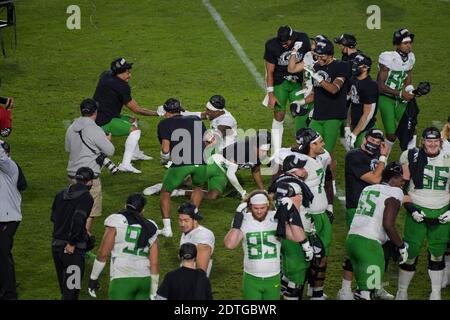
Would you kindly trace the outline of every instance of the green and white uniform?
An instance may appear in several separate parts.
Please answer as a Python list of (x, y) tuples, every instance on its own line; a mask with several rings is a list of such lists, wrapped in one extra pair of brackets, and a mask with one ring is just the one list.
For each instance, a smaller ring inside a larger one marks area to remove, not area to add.
[[(409, 71), (413, 69), (415, 62), (415, 57), (414, 53), (410, 52), (406, 61), (403, 61), (401, 55), (396, 51), (387, 51), (380, 54), (379, 59), (379, 64), (386, 66), (389, 70), (385, 83), (386, 86), (395, 90), (401, 90), (403, 87)], [(386, 134), (394, 134), (396, 130), (398, 123), (402, 117), (407, 104), (403, 99), (385, 93), (381, 93), (379, 97), (378, 106), (381, 114), (382, 120)]]
[(211, 121), (211, 128), (217, 131), (219, 130), (219, 126), (226, 126), (230, 128), (231, 129), (227, 129), (226, 133), (227, 133), (223, 138), (222, 145), (218, 148), (222, 149), (235, 142), (236, 142), (237, 138), (237, 122), (236, 120), (231, 113), (226, 110), (224, 110), (224, 114), (216, 118)]
[(360, 197), (356, 211), (352, 221), (346, 242), (347, 252), (351, 261), (354, 273), (359, 289), (364, 291), (381, 288), (385, 267), (384, 251), (382, 245), (389, 239), (383, 226), (383, 219), (385, 207), (385, 201), (390, 198), (394, 198), (401, 202), (403, 201), (403, 193), (401, 189), (384, 184), (376, 184), (364, 188)]
[(275, 211), (269, 211), (265, 219), (260, 222), (253, 218), (251, 212), (245, 212), (241, 230), (244, 236), (242, 243), (244, 254), (243, 300), (278, 300), (280, 297), (280, 250), (281, 244), (279, 240), (275, 235), (278, 222), (274, 219)]
[(104, 225), (108, 227), (116, 228), (115, 242), (111, 254), (109, 297), (112, 300), (149, 300), (151, 284), (149, 253), (150, 248), (156, 240), (158, 227), (152, 220), (148, 220), (155, 225), (155, 232), (148, 241), (148, 245), (144, 248), (138, 248), (137, 244), (141, 230), (141, 225), (129, 225), (125, 216), (121, 214), (113, 214), (106, 218)]
[[(423, 176), (423, 189), (415, 189), (414, 183), (412, 179), (410, 180), (408, 193), (411, 198), (414, 205), (424, 213), (427, 218), (436, 218), (447, 211), (450, 200), (449, 188), (450, 182), (450, 153), (446, 153), (442, 151), (435, 157), (427, 157), (427, 165), (425, 165)], [(408, 214), (405, 219), (404, 234), (404, 240), (409, 244), (408, 253), (409, 259), (413, 259), (420, 254), (423, 242), (427, 237), (428, 249), (432, 255), (438, 257), (444, 255), (449, 237), (449, 224), (440, 224), (428, 227), (425, 222), (418, 223)], [(403, 166), (409, 164), (408, 159), (408, 151), (404, 151), (400, 158), (400, 162)]]
[(196, 245), (201, 244), (207, 245), (211, 247), (211, 257), (208, 264), (207, 273), (208, 278), (211, 271), (213, 259), (212, 258), (214, 250), (215, 242), (215, 237), (212, 231), (200, 225), (196, 228), (192, 230), (188, 233), (182, 233), (180, 240), (180, 248), (182, 244), (189, 242)]
[[(309, 95), (310, 95), (313, 89), (312, 79), (310, 74), (305, 71), (303, 75), (304, 85), (304, 89), (302, 89), (303, 93), (298, 96), (297, 100), (305, 99)], [(306, 105), (309, 111), (306, 115), (300, 116), (295, 116), (295, 131), (296, 133), (299, 129), (307, 127), (307, 121), (310, 115), (308, 114), (313, 110), (314, 103), (310, 103)], [(315, 63), (312, 53), (311, 51), (305, 54), (303, 58), (304, 65), (312, 69)]]

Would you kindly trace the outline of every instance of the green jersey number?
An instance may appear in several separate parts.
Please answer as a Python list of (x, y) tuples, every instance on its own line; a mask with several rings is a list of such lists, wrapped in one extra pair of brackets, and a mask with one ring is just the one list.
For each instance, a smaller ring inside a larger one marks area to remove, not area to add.
[(365, 190), (367, 191), (363, 191), (358, 203), (358, 207), (355, 213), (356, 214), (366, 215), (370, 217), (372, 217), (375, 211), (376, 207), (375, 200), (380, 196), (380, 192), (379, 191), (371, 190)]
[(385, 82), (385, 85), (395, 90), (400, 90), (403, 86), (405, 80), (407, 76), (407, 71), (397, 71), (389, 70), (389, 73), (387, 78)]
[(138, 244), (137, 244), (141, 231), (141, 227), (135, 226), (128, 226), (125, 237), (125, 241), (130, 244), (130, 245), (124, 248), (122, 252), (134, 255), (143, 256), (145, 257), (149, 255), (148, 254), (149, 249), (148, 247), (144, 248), (137, 248)]
[(323, 189), (324, 174), (324, 170), (325, 169), (321, 168), (317, 170), (316, 169), (316, 174), (318, 175), (320, 182), (319, 180), (318, 193), (322, 193)]
[[(430, 165), (425, 165), (424, 175), (423, 180), (423, 189), (441, 190), (445, 190), (448, 182), (449, 171), (449, 167), (442, 167), (436, 166), (434, 167)], [(425, 173), (425, 169), (426, 170), (432, 174), (430, 175)], [(446, 173), (443, 176), (442, 173)]]
[[(265, 231), (261, 232), (252, 232), (246, 233), (246, 237), (248, 252), (248, 258), (252, 260), (265, 259), (272, 259), (278, 257), (277, 244), (269, 241), (269, 237), (271, 236), (275, 237), (275, 231)], [(263, 246), (268, 247), (268, 250), (263, 251)]]

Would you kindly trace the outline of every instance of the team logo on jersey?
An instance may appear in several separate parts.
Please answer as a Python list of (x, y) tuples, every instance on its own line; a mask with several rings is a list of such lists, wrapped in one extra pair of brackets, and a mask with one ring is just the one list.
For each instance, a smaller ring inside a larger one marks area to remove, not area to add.
[(351, 87), (350, 94), (350, 98), (352, 103), (354, 104), (358, 104), (360, 103), (359, 101), (359, 97), (358, 92), (355, 85), (352, 85)]
[[(281, 66), (287, 66), (292, 52), (291, 50), (284, 52), (279, 56), (278, 61), (278, 65)], [(296, 62), (300, 62), (303, 58), (303, 53), (297, 52), (296, 55)]]

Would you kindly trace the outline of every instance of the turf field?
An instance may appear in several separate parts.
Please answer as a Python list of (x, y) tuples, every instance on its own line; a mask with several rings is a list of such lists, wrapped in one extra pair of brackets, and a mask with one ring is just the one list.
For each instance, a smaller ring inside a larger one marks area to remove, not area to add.
[[(133, 96), (142, 106), (153, 109), (170, 97), (177, 97), (187, 109), (192, 111), (202, 109), (211, 95), (219, 93), (226, 98), (228, 108), (236, 117), (241, 128), (271, 128), (272, 114), (260, 104), (264, 93), (214, 21), (202, 1), (76, 0), (17, 1), (18, 46), (14, 54), (9, 47), (10, 31), (5, 32), (8, 57), (0, 60), (1, 94), (14, 97), (17, 105), (14, 114), (12, 135), (7, 139), (11, 144), (13, 157), (23, 168), (30, 186), (23, 196), (23, 221), (16, 235), (14, 248), (20, 299), (60, 299), (50, 248), (51, 230), (50, 209), (54, 194), (66, 185), (66, 167), (68, 156), (64, 150), (64, 133), (70, 121), (79, 115), (78, 106), (82, 99), (93, 95), (98, 75), (107, 68), (114, 58), (122, 56), (135, 63), (131, 83)], [(366, 26), (366, 8), (373, 2), (364, 0), (347, 0), (317, 3), (312, 1), (212, 0), (213, 5), (260, 74), (264, 75), (263, 54), (265, 40), (274, 36), (280, 25), (287, 24), (310, 35), (321, 33), (333, 38), (344, 32), (355, 33), (360, 48), (376, 61), (380, 52), (392, 49), (392, 32), (405, 26), (416, 35), (413, 47), (417, 60), (413, 74), (413, 83), (428, 79), (432, 85), (432, 92), (418, 101), (420, 108), (419, 131), (435, 121), (444, 121), (450, 113), (450, 93), (448, 82), (450, 78), (449, 52), (450, 6), (449, 1), (376, 1), (381, 9), (381, 30), (369, 30)], [(215, 299), (239, 299), (241, 295), (242, 249), (231, 251), (224, 249), (223, 238), (230, 225), (238, 199), (223, 198), (215, 201), (204, 201), (200, 210), (205, 217), (203, 224), (215, 232), (216, 247), (211, 278)], [(158, 163), (159, 146), (156, 136), (157, 117), (142, 118), (141, 148), (156, 159), (134, 164), (144, 172), (140, 175), (103, 173), (104, 217), (122, 208), (126, 198), (129, 194), (161, 181), (164, 170)], [(341, 265), (344, 254), (345, 225), (343, 208), (336, 198), (335, 209), (334, 240), (327, 273), (325, 292), (334, 299), (341, 284)], [(179, 237), (176, 219), (173, 219), (174, 238), (161, 238), (161, 277), (179, 264), (176, 257)], [(430, 291), (425, 258), (421, 258), (416, 275), (410, 287), (410, 299), (427, 299)], [(67, 30), (66, 25), (66, 7), (75, 3), (81, 7), (81, 30)], [(159, 197), (149, 197), (145, 215), (162, 225), (159, 212)], [(395, 293), (397, 282), (397, 266), (391, 265), (385, 279), (390, 292)], [(343, 191), (343, 148), (338, 144), (338, 187)], [(118, 164), (123, 154), (124, 138), (113, 139), (117, 152), (112, 158)], [(293, 143), (293, 121), (287, 120), (283, 144)], [(100, 298), (107, 299), (108, 272), (104, 269)], [(89, 299), (85, 289), (93, 262), (87, 262), (82, 299)], [(250, 172), (240, 174), (248, 191), (253, 188)], [(101, 239), (103, 218), (95, 222), (95, 235)], [(175, 209), (182, 199), (173, 200), (172, 213), (176, 218)], [(397, 143), (391, 158), (398, 158), (399, 151)], [(442, 298), (450, 298), (449, 289), (445, 289)], [(375, 67), (371, 77), (377, 77)], [(402, 217), (397, 226), (402, 226)]]

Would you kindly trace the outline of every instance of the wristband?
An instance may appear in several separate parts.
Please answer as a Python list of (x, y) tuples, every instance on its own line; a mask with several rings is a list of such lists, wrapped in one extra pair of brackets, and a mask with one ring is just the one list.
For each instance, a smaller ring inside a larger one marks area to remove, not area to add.
[(378, 162), (383, 162), (386, 166), (387, 162), (387, 157), (383, 155), (381, 155), (378, 160), (380, 161)]
[(270, 86), (266, 88), (266, 92), (269, 93), (274, 92), (274, 87), (272, 86)]
[(105, 266), (106, 262), (100, 262), (99, 260), (95, 259), (90, 277), (93, 280), (97, 280), (102, 272)]

